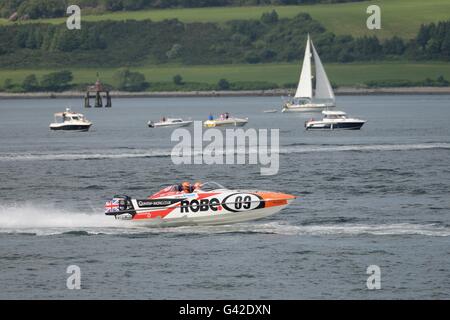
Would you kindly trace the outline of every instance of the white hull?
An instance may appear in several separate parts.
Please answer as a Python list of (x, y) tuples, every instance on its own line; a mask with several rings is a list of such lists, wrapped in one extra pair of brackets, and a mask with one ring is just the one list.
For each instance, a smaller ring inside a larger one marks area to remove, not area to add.
[(332, 104), (317, 104), (311, 103), (309, 104), (293, 104), (285, 105), (282, 110), (282, 112), (321, 112), (330, 108), (334, 108), (336, 106)]
[(205, 121), (204, 124), (205, 127), (228, 127), (232, 126), (237, 127), (245, 126), (248, 122), (248, 119), (232, 118), (228, 119), (224, 119), (210, 120)]
[(291, 203), (296, 197), (291, 195), (277, 192), (261, 191), (229, 190), (217, 184), (205, 183), (198, 188), (205, 187), (208, 191), (197, 189), (193, 192), (187, 193), (180, 191), (180, 185), (168, 186), (152, 196), (145, 199), (133, 199), (127, 196), (116, 196), (105, 203), (105, 214), (121, 219), (130, 220), (139, 225), (158, 226), (201, 225), (216, 225), (236, 223), (260, 219), (275, 214)]
[(245, 212), (241, 212), (217, 214), (210, 214), (195, 217), (189, 216), (178, 218), (172, 218), (133, 220), (132, 221), (138, 225), (142, 226), (157, 227), (184, 226), (189, 225), (203, 225), (205, 226), (222, 225), (245, 222), (262, 219), (277, 213), (288, 205), (280, 206), (254, 210)]
[(306, 130), (313, 130), (311, 129), (318, 130), (359, 130), (364, 125), (365, 121), (340, 122), (330, 123), (331, 122), (317, 121), (313, 121), (315, 122), (311, 122), (306, 125)]
[(79, 123), (70, 123), (67, 122), (63, 123), (53, 123), (49, 125), (50, 129), (56, 131), (88, 131), (92, 124), (90, 123), (83, 123), (85, 122)]
[(150, 121), (149, 120), (148, 125), (149, 127), (154, 128), (177, 128), (189, 126), (194, 122), (192, 121), (185, 121), (177, 123), (167, 123), (163, 122), (153, 123)]
[(310, 120), (305, 122), (305, 126), (306, 130), (359, 130), (363, 126), (366, 121), (364, 120), (353, 118), (347, 118), (346, 112), (338, 111), (323, 111), (324, 117), (322, 120)]

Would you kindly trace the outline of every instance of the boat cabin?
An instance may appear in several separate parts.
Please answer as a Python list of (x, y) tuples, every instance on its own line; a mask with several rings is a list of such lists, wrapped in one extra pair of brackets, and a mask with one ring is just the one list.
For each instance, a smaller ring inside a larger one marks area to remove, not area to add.
[(61, 112), (57, 113), (54, 114), (55, 122), (58, 123), (62, 123), (70, 121), (85, 121), (84, 115), (78, 113), (72, 112), (68, 107), (65, 112)]
[(347, 115), (345, 112), (339, 111), (323, 111), (322, 113), (324, 116), (324, 118), (331, 119), (345, 119)]

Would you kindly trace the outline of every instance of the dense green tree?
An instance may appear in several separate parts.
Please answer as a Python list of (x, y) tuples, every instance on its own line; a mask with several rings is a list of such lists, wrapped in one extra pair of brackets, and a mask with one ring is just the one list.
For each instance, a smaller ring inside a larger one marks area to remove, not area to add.
[(225, 79), (220, 79), (218, 82), (217, 86), (219, 90), (229, 90), (230, 88), (230, 83)]
[(6, 79), (5, 79), (3, 87), (5, 90), (9, 90), (13, 88), (14, 86), (12, 79), (8, 78)]
[(183, 79), (181, 75), (178, 74), (173, 77), (173, 82), (177, 85), (182, 85), (183, 83)]
[(25, 91), (29, 92), (32, 91), (36, 91), (39, 87), (39, 83), (37, 77), (34, 75), (36, 74), (31, 74), (27, 76), (26, 76), (23, 82), (22, 83), (22, 87)]
[(133, 72), (128, 69), (121, 69), (114, 74), (114, 82), (116, 88), (120, 90), (127, 91), (141, 91), (146, 89), (150, 85), (146, 81), (145, 76), (138, 72)]
[(23, 1), (17, 9), (19, 16), (28, 16), (32, 19), (45, 18), (60, 17), (65, 15), (66, 11), (67, 5), (66, 1), (62, 0), (26, 0), (28, 1)]
[(394, 36), (394, 37), (385, 41), (383, 45), (383, 52), (386, 54), (397, 55), (401, 55), (403, 54), (405, 50), (405, 46), (404, 41), (400, 38), (396, 36)]
[(182, 46), (181, 45), (177, 43), (178, 44), (173, 44), (170, 50), (168, 51), (167, 51), (166, 55), (168, 59), (176, 59), (180, 56), (182, 48)]
[(66, 70), (62, 70), (64, 71), (60, 71), (47, 74), (43, 76), (40, 85), (44, 90), (53, 91), (60, 91), (68, 88), (69, 87), (69, 83), (73, 80), (73, 76), (71, 72)]
[(262, 22), (268, 24), (273, 24), (278, 22), (279, 16), (278, 18), (278, 13), (274, 10), (270, 11), (272, 12), (267, 12), (262, 14), (261, 19)]
[(418, 34), (416, 38), (417, 43), (424, 48), (426, 45), (430, 37), (429, 31), (429, 27), (422, 24), (419, 30)]

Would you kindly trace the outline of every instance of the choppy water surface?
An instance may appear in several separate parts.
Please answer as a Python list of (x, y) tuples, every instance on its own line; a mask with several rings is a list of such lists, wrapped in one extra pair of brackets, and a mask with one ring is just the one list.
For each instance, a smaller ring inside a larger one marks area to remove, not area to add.
[[(81, 100), (0, 100), (0, 298), (182, 298), (186, 299), (235, 298), (289, 299), (302, 298), (450, 298), (450, 166), (450, 96), (372, 96), (367, 97), (338, 97), (339, 108), (368, 121), (361, 131), (305, 132), (302, 125), (311, 115), (289, 114), (266, 114), (261, 111), (280, 105), (280, 99), (267, 97), (215, 98), (115, 99), (113, 109), (81, 109)], [(104, 216), (102, 208), (105, 199), (117, 193), (143, 197), (166, 185), (183, 180), (213, 180), (232, 188), (269, 189), (300, 195), (291, 206), (269, 219), (236, 225), (211, 227), (145, 228)], [(204, 120), (210, 112), (218, 114), (225, 111), (251, 119), (247, 128), (280, 128), (280, 170), (276, 176), (260, 176), (260, 165), (173, 165), (171, 159), (170, 129), (148, 129), (146, 122), (165, 115)], [(68, 104), (81, 111), (95, 124), (89, 133), (50, 132), (48, 128), (54, 112), (62, 111)], [(366, 268), (373, 264), (380, 266), (382, 274), (382, 290), (372, 291), (366, 289)], [(82, 290), (66, 290), (66, 267), (73, 264), (78, 265), (82, 272)]]

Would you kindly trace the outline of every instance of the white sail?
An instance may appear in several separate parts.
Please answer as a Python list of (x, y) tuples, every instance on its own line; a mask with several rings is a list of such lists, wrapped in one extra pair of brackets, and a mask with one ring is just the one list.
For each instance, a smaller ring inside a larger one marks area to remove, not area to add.
[(310, 39), (308, 34), (308, 38), (305, 50), (305, 53), (300, 78), (297, 90), (294, 98), (307, 98), (312, 99), (312, 79), (311, 60), (311, 56)]
[(318, 99), (324, 99), (331, 100), (335, 101), (335, 98), (333, 90), (326, 73), (314, 45), (311, 40), (311, 44), (313, 51), (315, 70), (316, 79), (315, 98)]

